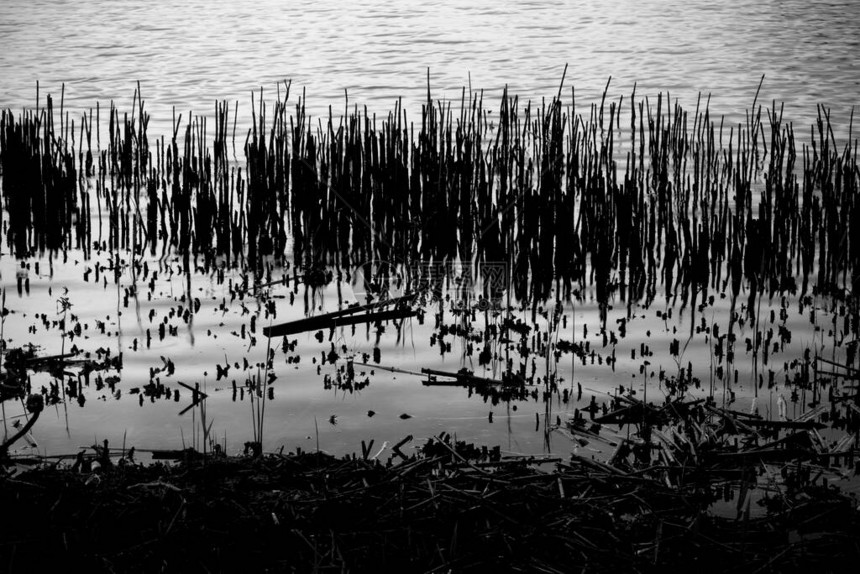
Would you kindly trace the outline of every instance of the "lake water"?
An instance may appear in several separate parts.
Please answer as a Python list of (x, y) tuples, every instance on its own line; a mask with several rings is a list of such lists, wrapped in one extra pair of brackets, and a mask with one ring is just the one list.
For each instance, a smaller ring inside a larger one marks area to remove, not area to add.
[(830, 107), (834, 118), (845, 123), (860, 94), (860, 81), (855, 58), (860, 42), (860, 6), (855, 2), (657, 0), (591, 1), (504, 1), (494, 0), (422, 2), (417, 0), (354, 2), (330, 0), (258, 0), (251, 4), (226, 0), (174, 2), (6, 0), (0, 8), (0, 108), (33, 105), (37, 80), (44, 91), (58, 94), (64, 82), (68, 106), (83, 109), (112, 100), (129, 106), (136, 81), (140, 81), (156, 127), (169, 126), (171, 109), (210, 113), (216, 100), (238, 101), (245, 107), (253, 89), (274, 90), (279, 82), (289, 79), (297, 89), (306, 89), (312, 111), (323, 114), (330, 105), (342, 110), (345, 89), (352, 102), (387, 112), (398, 97), (413, 109), (424, 100), (428, 67), (435, 96), (459, 99), (461, 87), (469, 85), (496, 96), (505, 84), (523, 99), (549, 98), (556, 92), (565, 64), (569, 65), (566, 85), (575, 86), (583, 103), (597, 98), (611, 75), (613, 95), (628, 95), (635, 82), (641, 95), (667, 91), (692, 108), (697, 94), (711, 94), (712, 110), (737, 121), (750, 106), (762, 75), (767, 76), (759, 98), (786, 103), (787, 116), (804, 125), (815, 116), (817, 103)]
[[(830, 109), (836, 131), (846, 135), (852, 107), (860, 103), (860, 72), (855, 61), (860, 41), (859, 3), (658, 1), (444, 2), (225, 1), (183, 2), (80, 1), (76, 2), (5, 0), (0, 8), (0, 107), (16, 110), (35, 105), (36, 85), (57, 99), (65, 83), (65, 107), (73, 114), (113, 101), (128, 110), (138, 80), (151, 115), (150, 135), (169, 135), (172, 112), (211, 114), (216, 100), (240, 101), (240, 114), (250, 114), (250, 93), (263, 87), (271, 95), (284, 79), (307, 91), (309, 111), (316, 116), (343, 109), (345, 100), (385, 114), (399, 97), (415, 120), (426, 97), (428, 67), (433, 97), (458, 100), (465, 85), (496, 99), (504, 86), (524, 100), (553, 97), (567, 63), (566, 89), (575, 87), (578, 107), (597, 100), (611, 76), (610, 95), (654, 96), (667, 91), (692, 110), (698, 94), (711, 95), (711, 112), (741, 123), (764, 74), (759, 102), (785, 102), (785, 116), (803, 131), (816, 119), (818, 103)], [(252, 407), (247, 400), (233, 400), (229, 380), (252, 372), (233, 368), (229, 378), (216, 381), (216, 366), (265, 360), (264, 309), (254, 299), (221, 307), (232, 297), (226, 285), (210, 274), (194, 274), (189, 286), (176, 261), (149, 261), (162, 278), (151, 291), (138, 287), (138, 300), (126, 301), (125, 290), (134, 283), (126, 267), (118, 282), (98, 283), (83, 274), (108, 256), (86, 261), (77, 253), (25, 269), (5, 249), (0, 264), (9, 314), (3, 331), (11, 346), (34, 340), (47, 353), (57, 353), (73, 344), (90, 352), (102, 346), (125, 356), (119, 399), (106, 390), (84, 389), (85, 404), (49, 408), (33, 432), (40, 453), (68, 453), (101, 439), (147, 448), (180, 448), (200, 426), (190, 413), (177, 415), (191, 400), (178, 382), (206, 384), (211, 431), (235, 453), (251, 436)], [(491, 405), (459, 388), (423, 387), (419, 377), (375, 371), (369, 386), (353, 393), (324, 388), (323, 375), (336, 373), (332, 366), (314, 364), (332, 345), (309, 334), (299, 335), (297, 353), (277, 353), (274, 399), (266, 405), (265, 448), (320, 448), (337, 452), (358, 451), (361, 439), (395, 442), (411, 433), (418, 441), (446, 430), (480, 444), (498, 444), (513, 452), (570, 451), (570, 443), (559, 437), (547, 446), (543, 425), (622, 385), (636, 385), (637, 361), (620, 359), (614, 371), (603, 365), (571, 365), (569, 356), (559, 364), (559, 375), (584, 387), (582, 402), (554, 403), (549, 418), (541, 401)], [(381, 352), (381, 363), (415, 371), (423, 367), (456, 370), (471, 363), (455, 338), (449, 354), (427, 344), (433, 330), (429, 322), (376, 338), (362, 327), (340, 331), (332, 342), (354, 354)], [(660, 352), (651, 367), (676, 370), (690, 361), (705, 378), (711, 350), (703, 338), (693, 338), (679, 363), (665, 353), (679, 329), (689, 330), (689, 309), (677, 325), (655, 315), (667, 303), (659, 301), (643, 312), (617, 351), (622, 358), (645, 342)], [(778, 359), (788, 361), (812, 345), (829, 352), (823, 333), (807, 320), (809, 309), (791, 316), (795, 338)], [(180, 403), (131, 394), (150, 382), (150, 369), (163, 367), (162, 356), (173, 361), (177, 371), (159, 381), (182, 394)], [(71, 342), (35, 314), (59, 320), (58, 297), (68, 297), (83, 333)], [(287, 289), (274, 289), (279, 321), (305, 315), (302, 289), (291, 306)], [(597, 317), (596, 307), (587, 303), (565, 311), (578, 330)], [(187, 291), (202, 302), (191, 324), (174, 313)], [(164, 320), (176, 330), (145, 348), (146, 333)], [(337, 292), (333, 286), (314, 296), (316, 307), (337, 308)], [(258, 316), (256, 335), (241, 331), (251, 315)], [(779, 392), (761, 398), (774, 413)], [(18, 293), (17, 276), (27, 277), (30, 289)], [(602, 336), (593, 327), (587, 337), (598, 347)], [(286, 361), (299, 353), (300, 364)]]

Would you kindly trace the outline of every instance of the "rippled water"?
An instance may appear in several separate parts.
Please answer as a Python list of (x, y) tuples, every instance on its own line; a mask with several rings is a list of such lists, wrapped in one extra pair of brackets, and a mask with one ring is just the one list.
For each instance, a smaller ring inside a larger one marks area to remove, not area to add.
[(582, 102), (597, 98), (611, 75), (614, 94), (629, 94), (635, 82), (643, 95), (666, 90), (692, 108), (698, 93), (712, 94), (712, 110), (738, 120), (751, 103), (762, 74), (766, 76), (760, 99), (786, 102), (788, 117), (807, 124), (814, 116), (817, 103), (829, 106), (836, 120), (847, 121), (852, 106), (860, 103), (860, 80), (855, 59), (860, 40), (860, 4), (853, 2), (713, 0), (539, 1), (475, 0), (345, 2), (341, 0), (260, 0), (250, 3), (231, 0), (75, 1), (5, 0), (0, 9), (0, 106), (15, 108), (35, 102), (35, 82), (56, 95), (65, 82), (68, 106), (86, 108), (112, 100), (129, 105), (136, 80), (141, 82), (156, 127), (169, 125), (171, 107), (209, 114), (216, 99), (248, 102), (251, 89), (275, 89), (278, 82), (289, 78), (297, 88), (306, 88), (313, 111), (341, 110), (346, 89), (352, 102), (386, 112), (400, 96), (412, 110), (425, 98), (427, 67), (436, 97), (459, 98), (461, 88), (469, 84), (493, 95), (506, 85), (523, 98), (551, 97), (557, 89), (565, 64), (570, 66), (566, 84), (575, 86)]
[[(414, 120), (426, 95), (428, 67), (434, 97), (457, 99), (466, 84), (496, 97), (505, 85), (525, 100), (555, 95), (565, 66), (569, 64), (565, 86), (575, 86), (578, 106), (597, 99), (612, 76), (612, 95), (652, 95), (665, 90), (692, 109), (699, 93), (711, 95), (711, 111), (741, 122), (765, 74), (759, 101), (785, 101), (787, 117), (804, 126), (815, 119), (817, 103), (830, 108), (836, 128), (845, 130), (852, 107), (860, 103), (860, 72), (855, 61), (860, 38), (860, 2), (831, 3), (677, 0), (510, 2), (501, 0), (364, 2), (258, 0), (252, 3), (218, 0), (174, 2), (4, 0), (0, 8), (0, 107), (18, 108), (35, 105), (36, 84), (57, 96), (66, 84), (65, 108), (78, 112), (113, 100), (128, 110), (138, 80), (152, 116), (151, 135), (168, 135), (172, 109), (210, 114), (216, 100), (240, 101), (247, 111), (252, 89), (274, 90), (283, 79), (307, 93), (312, 114), (343, 109), (345, 91), (352, 102), (386, 113), (401, 96)], [(318, 431), (322, 448), (354, 451), (360, 439), (396, 440), (410, 432), (420, 438), (451, 429), (480, 443), (505, 444), (511, 450), (540, 451), (543, 439), (535, 428), (535, 411), (543, 412), (541, 404), (528, 404), (517, 412), (465, 398), (463, 389), (424, 388), (416, 378), (378, 374), (369, 388), (356, 396), (323, 391), (311, 359), (330, 348), (309, 334), (299, 336), (304, 361), (299, 368), (278, 359), (278, 389), (267, 416), (267, 447), (302, 445), (310, 449)], [(126, 353), (122, 389), (141, 387), (164, 355), (178, 363), (174, 380), (197, 381), (204, 369), (211, 385), (216, 361), (263, 360), (266, 345), (234, 334), (247, 319), (237, 306), (224, 313), (218, 307), (226, 289), (207, 276), (195, 276), (193, 288), (204, 303), (193, 327), (182, 326), (178, 334), (137, 353), (127, 352), (133, 341), (145, 337), (149, 310), (166, 317), (184, 288), (181, 277), (158, 285), (153, 302), (141, 301), (140, 319), (133, 306), (124, 308), (117, 286), (96, 287), (81, 280), (86, 263), (71, 263), (29, 272), (31, 291), (14, 297), (17, 261), (2, 257), (2, 281), (10, 296), (5, 335), (14, 345), (35, 337), (47, 352), (59, 352), (63, 343), (56, 329), (41, 329), (33, 313), (44, 312), (57, 319), (56, 301), (64, 287), (82, 322), (106, 321), (113, 336), (80, 340), (82, 347), (103, 345)], [(72, 407), (68, 424), (60, 408), (43, 417), (36, 434), (46, 452), (70, 452), (101, 437), (145, 447), (180, 447), (181, 436), (190, 444), (191, 421), (176, 414), (188, 402), (138, 405), (136, 398), (118, 402), (91, 391), (85, 408)], [(390, 332), (381, 342), (383, 357), (406, 367), (460, 368), (461, 348), (445, 357), (425, 346), (430, 329), (418, 330), (399, 342)], [(233, 403), (228, 389), (209, 401), (215, 432), (234, 451), (250, 438), (249, 403)], [(636, 376), (632, 361), (608, 379), (606, 367), (577, 367), (576, 379), (603, 392)], [(675, 335), (649, 312), (637, 335), (654, 330), (654, 347), (664, 349)], [(341, 332), (337, 341), (358, 352), (372, 352), (375, 343), (359, 330), (358, 338)], [(797, 316), (794, 354), (816, 340)], [(707, 370), (708, 346), (697, 340), (684, 358), (703, 361), (695, 368)], [(301, 305), (289, 308), (284, 298), (280, 319), (302, 315)], [(577, 321), (596, 314), (587, 304), (577, 309)], [(333, 290), (317, 304), (336, 304)], [(496, 423), (488, 423), (489, 410), (496, 410)], [(636, 339), (623, 352), (640, 346)]]

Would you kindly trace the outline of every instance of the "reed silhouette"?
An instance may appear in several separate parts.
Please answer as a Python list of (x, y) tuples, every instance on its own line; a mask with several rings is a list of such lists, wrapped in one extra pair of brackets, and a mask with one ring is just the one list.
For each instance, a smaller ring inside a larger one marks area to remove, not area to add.
[[(306, 113), (304, 93), (289, 114), (290, 83), (268, 105), (262, 92), (252, 100), (252, 121), (243, 145), (244, 165), (235, 157), (238, 105), (234, 108), (231, 159), (230, 106), (225, 102), (215, 104), (214, 136), (210, 138), (207, 117), (174, 115), (173, 133), (150, 142), (147, 113), (138, 87), (130, 115), (110, 106), (104, 150), (99, 135), (100, 110), (82, 115), (77, 140), (74, 120), (48, 96), (46, 106), (0, 116), (0, 161), (4, 207), (7, 211), (6, 244), (18, 257), (79, 247), (88, 254), (94, 245), (113, 250), (176, 252), (202, 258), (206, 267), (218, 260), (260, 271), (269, 260), (291, 260), (299, 270), (331, 265), (348, 273), (364, 267), (374, 280), (387, 280), (401, 266), (409, 286), (434, 284), (450, 262), (468, 263), (475, 278), (485, 264), (503, 263), (514, 299), (534, 305), (553, 299), (572, 300), (593, 288), (603, 313), (612, 298), (649, 307), (660, 290), (673, 302), (693, 310), (714, 292), (730, 294), (733, 311), (742, 292), (748, 297), (744, 307), (751, 318), (762, 298), (789, 293), (850, 293), (860, 285), (860, 240), (856, 140), (838, 147), (828, 111), (823, 107), (804, 144), (775, 103), (767, 110), (755, 98), (746, 122), (731, 126), (711, 117), (706, 99), (690, 113), (666, 96), (610, 100), (608, 83), (600, 102), (578, 110), (574, 88), (566, 101), (560, 92), (538, 106), (503, 91), (496, 115), (486, 109), (482, 93), (463, 92), (459, 107), (432, 99), (429, 83), (419, 123), (409, 122), (399, 101), (384, 120), (357, 108), (316, 120)], [(96, 194), (98, 217), (92, 212), (91, 194)]]

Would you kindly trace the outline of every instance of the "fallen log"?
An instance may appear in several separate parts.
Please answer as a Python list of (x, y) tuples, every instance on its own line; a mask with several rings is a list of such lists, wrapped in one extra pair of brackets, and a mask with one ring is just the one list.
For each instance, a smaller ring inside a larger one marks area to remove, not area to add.
[(376, 365), (369, 363), (358, 361), (353, 361), (355, 365), (358, 365), (368, 367), (372, 369), (379, 369), (395, 373), (408, 374), (417, 376), (424, 377), (423, 373), (408, 370), (395, 367), (391, 367), (380, 365)]
[[(499, 380), (476, 376), (465, 373), (455, 373), (426, 368), (422, 368), (421, 372), (429, 376), (446, 377), (456, 379), (458, 385), (466, 384), (479, 385), (490, 385), (501, 386), (505, 383)], [(454, 382), (440, 381), (431, 379), (423, 383), (426, 385), (451, 386)]]
[[(853, 367), (853, 366), (832, 361), (818, 355), (815, 355), (815, 361), (818, 362), (819, 361), (837, 368), (842, 368), (849, 372), (848, 376), (860, 376), (860, 371)], [(818, 373), (822, 372), (819, 368)]]
[(29, 365), (45, 362), (56, 361), (61, 361), (77, 356), (77, 353), (66, 353), (62, 354), (58, 354), (46, 356), (36, 356), (22, 359), (22, 363)]
[(317, 316), (266, 327), (262, 329), (263, 335), (270, 338), (321, 329), (331, 328), (368, 322), (394, 319), (415, 316), (418, 311), (409, 309), (398, 309), (376, 313), (367, 313), (357, 316), (352, 316), (358, 313), (378, 308), (402, 303), (413, 300), (414, 296), (410, 295), (365, 305), (351, 307)]

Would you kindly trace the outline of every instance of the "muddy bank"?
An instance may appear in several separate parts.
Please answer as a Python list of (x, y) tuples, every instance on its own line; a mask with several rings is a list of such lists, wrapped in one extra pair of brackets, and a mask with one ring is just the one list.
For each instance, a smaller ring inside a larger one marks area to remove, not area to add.
[(43, 571), (54, 568), (106, 572), (357, 571), (502, 571), (556, 572), (593, 571), (810, 571), (845, 571), (860, 559), (858, 500), (825, 483), (813, 481), (764, 500), (760, 517), (724, 518), (713, 512), (714, 502), (725, 497), (727, 491), (710, 483), (691, 483), (679, 488), (580, 458), (529, 459), (501, 457), (498, 452), (439, 440), (429, 442), (416, 457), (394, 456), (386, 463), (374, 459), (369, 446), (362, 455), (341, 459), (318, 453), (185, 460), (173, 465), (141, 465), (125, 460), (82, 473), (81, 468), (50, 466), (0, 477), (0, 503), (4, 516), (0, 545), (3, 569), (10, 572)]

